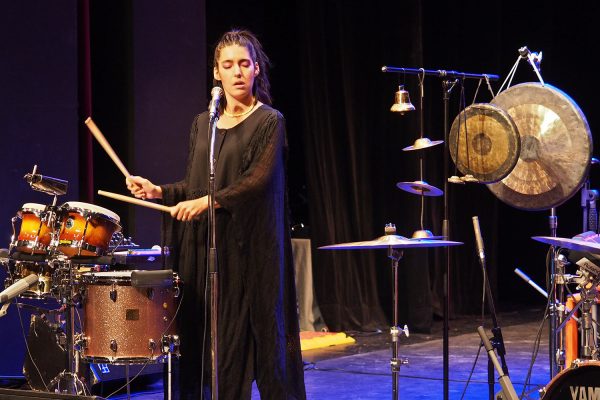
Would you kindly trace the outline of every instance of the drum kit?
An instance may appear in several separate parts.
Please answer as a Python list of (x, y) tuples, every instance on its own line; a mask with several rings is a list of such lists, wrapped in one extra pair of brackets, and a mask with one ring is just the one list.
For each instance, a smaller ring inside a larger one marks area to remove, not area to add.
[[(595, 319), (593, 307), (597, 302), (600, 279), (600, 267), (584, 256), (576, 264), (578, 269), (575, 274), (566, 274), (566, 268), (569, 263), (562, 253), (565, 249), (600, 256), (600, 245), (597, 234), (588, 234), (574, 239), (542, 236), (532, 238), (537, 241), (552, 246), (556, 271), (553, 280), (555, 284), (553, 289), (554, 295), (550, 297), (554, 303), (553, 307), (558, 321), (554, 334), (558, 336), (557, 345), (553, 355), (561, 371), (555, 375), (549, 384), (540, 391), (543, 399), (584, 398), (588, 399), (600, 397), (600, 348), (598, 344), (598, 323)], [(566, 299), (565, 295), (568, 290), (568, 285), (574, 286), (578, 293)], [(579, 311), (579, 319), (574, 315)], [(576, 339), (578, 330), (580, 340)]]
[[(143, 364), (168, 362), (170, 371), (171, 356), (179, 356), (179, 338), (175, 331), (174, 321), (178, 308), (181, 282), (177, 274), (170, 270), (138, 270), (135, 263), (139, 260), (160, 259), (166, 255), (164, 250), (144, 250), (123, 237), (119, 215), (107, 209), (93, 204), (72, 201), (57, 205), (57, 197), (66, 193), (66, 181), (37, 174), (34, 167), (34, 173), (25, 175), (32, 188), (53, 195), (52, 205), (25, 203), (12, 220), (13, 232), (8, 250), (0, 254), (0, 264), (6, 269), (5, 290), (0, 293), (1, 318), (14, 298), (17, 307), (34, 310), (30, 328), (42, 332), (52, 326), (52, 343), (60, 343), (66, 354), (67, 363), (61, 359), (57, 365), (49, 365), (47, 357), (36, 357), (28, 350), (24, 370), (30, 386), (37, 390), (74, 394), (90, 393), (79, 370), (79, 363), (125, 365), (127, 372), (129, 364)], [(57, 307), (50, 310), (30, 305), (37, 300), (56, 303)], [(28, 299), (27, 304), (17, 302), (17, 298)], [(76, 329), (76, 315), (80, 326)], [(130, 382), (127, 376), (127, 390)]]

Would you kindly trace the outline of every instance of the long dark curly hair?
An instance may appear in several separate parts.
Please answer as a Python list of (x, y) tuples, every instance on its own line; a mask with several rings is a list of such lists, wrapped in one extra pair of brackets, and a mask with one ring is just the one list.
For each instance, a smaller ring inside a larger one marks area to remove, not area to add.
[[(260, 72), (255, 78), (252, 90), (254, 96), (263, 103), (270, 105), (272, 104), (272, 100), (270, 92), (270, 85), (268, 75), (268, 70), (270, 66), (270, 61), (268, 57), (265, 53), (260, 42), (254, 34), (248, 30), (234, 29), (223, 34), (215, 47), (214, 54), (213, 67), (217, 69), (221, 50), (227, 46), (236, 45), (247, 48), (253, 61), (258, 63)], [(213, 85), (222, 85), (219, 81), (213, 79)], [(221, 102), (221, 107), (224, 107), (226, 100)]]

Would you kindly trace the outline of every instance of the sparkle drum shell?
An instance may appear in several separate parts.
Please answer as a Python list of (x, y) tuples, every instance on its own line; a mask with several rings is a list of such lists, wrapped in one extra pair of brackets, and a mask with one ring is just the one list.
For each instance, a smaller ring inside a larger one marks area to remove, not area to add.
[(99, 256), (104, 255), (107, 251), (113, 234), (121, 230), (120, 219), (118, 215), (107, 209), (92, 204), (79, 202), (67, 202), (62, 207), (67, 209), (62, 218), (59, 236), (58, 250), (69, 257), (82, 256)]
[(44, 220), (44, 212), (46, 208), (44, 205), (35, 203), (25, 203), (17, 214), (21, 220), (21, 224), (18, 237), (11, 245), (19, 252), (41, 254), (45, 254), (48, 250), (51, 240), (51, 230)]
[(82, 282), (85, 288), (84, 305), (84, 324), (83, 328), (85, 340), (82, 353), (84, 359), (90, 362), (119, 364), (132, 363), (143, 363), (156, 360), (162, 356), (161, 343), (163, 335), (173, 334), (175, 326), (174, 318), (176, 310), (176, 291), (175, 287), (132, 287), (131, 282), (131, 271), (114, 271), (110, 272), (85, 273), (82, 276)]

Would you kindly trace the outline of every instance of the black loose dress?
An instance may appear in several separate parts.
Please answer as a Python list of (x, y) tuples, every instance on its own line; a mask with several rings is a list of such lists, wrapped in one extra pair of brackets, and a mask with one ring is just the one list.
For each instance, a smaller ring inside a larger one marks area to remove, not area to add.
[[(262, 399), (305, 399), (302, 357), (300, 352), (299, 331), (287, 207), (285, 162), (287, 146), (284, 118), (277, 110), (262, 104), (244, 120), (232, 128), (218, 131), (215, 149), (216, 163), (216, 199), (220, 207), (216, 212), (216, 242), (219, 273), (219, 331), (218, 335), (219, 367), (219, 399), (250, 399), (252, 379), (256, 379)], [(207, 217), (205, 213), (192, 222), (178, 222), (168, 217), (164, 219), (165, 242), (173, 249), (174, 267), (184, 281), (185, 292), (178, 325), (181, 344), (179, 387), (180, 398), (200, 399), (202, 372), (204, 368), (204, 393), (210, 390), (210, 310), (205, 305), (211, 303), (206, 287)], [(172, 184), (162, 185), (163, 202), (168, 205), (205, 196), (208, 188), (208, 112), (195, 117), (191, 131), (188, 163), (185, 180)], [(201, 361), (204, 341), (204, 366)]]

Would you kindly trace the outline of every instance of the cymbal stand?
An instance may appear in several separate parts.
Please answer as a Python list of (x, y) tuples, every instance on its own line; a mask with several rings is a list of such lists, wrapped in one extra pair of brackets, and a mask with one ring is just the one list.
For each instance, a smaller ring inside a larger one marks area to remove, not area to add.
[[(451, 234), (450, 229), (449, 206), (448, 184), (449, 172), (449, 150), (448, 146), (449, 126), (449, 105), (450, 95), (457, 79), (480, 79), (498, 81), (500, 76), (493, 74), (478, 74), (454, 71), (450, 70), (432, 70), (386, 66), (382, 66), (382, 72), (387, 73), (397, 73), (430, 76), (435, 76), (442, 79), (444, 114), (444, 178), (444, 216), (442, 224), (442, 234), (445, 240), (449, 240)], [(450, 277), (451, 255), (449, 247), (445, 248), (445, 261), (446, 267), (444, 275), (443, 311), (444, 317), (443, 340), (443, 387), (443, 400), (449, 400), (449, 341)]]
[[(395, 249), (390, 246), (388, 249), (388, 257), (391, 261), (393, 277), (393, 325), (390, 330), (390, 332), (392, 343), (392, 357), (390, 361), (392, 376), (392, 399), (397, 400), (399, 395), (398, 379), (401, 365), (405, 365), (408, 364), (408, 360), (399, 358), (399, 338), (401, 334), (405, 334), (408, 338), (409, 334), (408, 327), (405, 325), (403, 329), (398, 326), (398, 263), (404, 254), (402, 250)], [(396, 232), (396, 227), (392, 224), (387, 224), (385, 228), (386, 235), (395, 234)]]
[(75, 328), (74, 324), (75, 316), (75, 280), (73, 266), (70, 260), (59, 259), (55, 261), (57, 270), (59, 275), (63, 271), (68, 271), (68, 275), (66, 279), (61, 279), (59, 289), (60, 301), (65, 309), (65, 325), (67, 357), (67, 370), (62, 372), (50, 382), (49, 387), (59, 393), (80, 395), (85, 394), (86, 388), (84, 384), (80, 379), (78, 375), (79, 363), (79, 352), (75, 346)]
[[(548, 270), (549, 283), (547, 282), (549, 297), (549, 346), (548, 345), (550, 369), (550, 380), (557, 374), (565, 362), (562, 333), (557, 330), (564, 316), (564, 269), (565, 263), (560, 258), (560, 251), (551, 245), (550, 250), (552, 256), (549, 261)], [(552, 207), (549, 219), (549, 226), (552, 238), (557, 236), (557, 231), (558, 219), (556, 213), (556, 208)]]
[(590, 183), (589, 176), (581, 190), (581, 203), (583, 214), (583, 227), (582, 232), (586, 232), (591, 231), (598, 233), (598, 214), (596, 204), (598, 199), (600, 195), (598, 190), (590, 189)]

